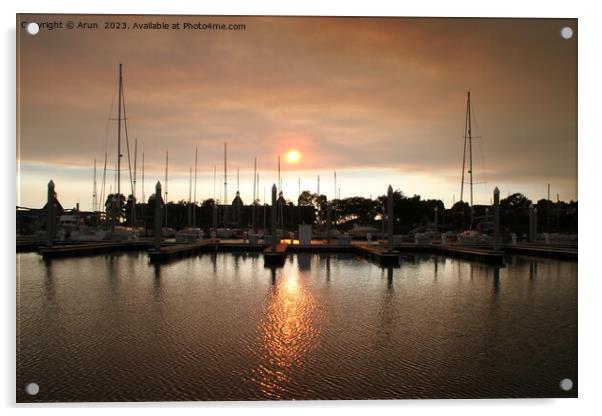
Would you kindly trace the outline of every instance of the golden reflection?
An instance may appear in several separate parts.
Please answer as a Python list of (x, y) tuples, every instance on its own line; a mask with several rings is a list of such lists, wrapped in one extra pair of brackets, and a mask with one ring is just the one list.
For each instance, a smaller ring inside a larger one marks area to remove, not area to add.
[(319, 309), (313, 296), (306, 286), (302, 276), (297, 269), (284, 271), (268, 296), (266, 303), (265, 313), (259, 324), (258, 330), (260, 339), (259, 364), (257, 368), (253, 370), (253, 381), (258, 384), (262, 392), (269, 398), (286, 398), (290, 386), (294, 381), (295, 375), (303, 371), (306, 355), (318, 345), (319, 326), (322, 319)]

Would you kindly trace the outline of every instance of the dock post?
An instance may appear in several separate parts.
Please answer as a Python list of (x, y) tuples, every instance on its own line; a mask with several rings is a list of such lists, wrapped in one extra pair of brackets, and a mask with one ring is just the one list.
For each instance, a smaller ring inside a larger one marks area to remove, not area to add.
[(530, 210), (528, 211), (529, 217), (529, 222), (528, 235), (528, 239), (529, 243), (534, 241), (533, 224), (533, 204), (530, 204), (528, 209)]
[(500, 192), (498, 188), (499, 187), (495, 187), (494, 192), (494, 234), (493, 249), (497, 251), (500, 249), (500, 207), (499, 203), (500, 199)]
[(393, 237), (394, 229), (393, 231), (394, 224), (393, 201), (393, 190), (391, 185), (389, 185), (387, 195), (387, 213), (388, 235), (388, 247), (391, 251), (393, 248)]
[(327, 202), (327, 227), (326, 234), (327, 244), (330, 244), (331, 229), (332, 219), (332, 211), (331, 202)]
[(55, 187), (54, 183), (51, 179), (48, 184), (47, 199), (47, 213), (46, 236), (46, 244), (48, 247), (52, 247), (55, 235), (56, 224)]
[(278, 243), (278, 239), (276, 233), (277, 203), (277, 196), (276, 198), (277, 192), (276, 186), (277, 185), (273, 184), (272, 189), (272, 194), (271, 217), (271, 222), (270, 220), (271, 227), (272, 247), (274, 251)]
[(161, 229), (163, 216), (162, 213), (161, 201), (162, 197), (162, 188), (159, 180), (156, 185), (155, 199), (154, 204), (155, 204), (154, 211), (154, 246), (157, 251), (161, 249), (162, 230)]

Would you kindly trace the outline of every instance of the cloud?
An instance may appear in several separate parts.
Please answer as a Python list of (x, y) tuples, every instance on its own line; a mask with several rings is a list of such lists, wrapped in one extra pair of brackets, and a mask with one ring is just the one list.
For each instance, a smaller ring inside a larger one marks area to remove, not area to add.
[[(138, 138), (139, 149), (145, 153), (148, 172), (161, 172), (167, 148), (170, 153), (170, 168), (184, 175), (194, 161), (194, 149), (199, 148), (199, 165), (206, 174), (222, 164), (223, 142), (228, 141), (231, 168), (251, 169), (253, 157), (258, 156), (263, 169), (275, 170), (276, 155), (294, 147), (304, 154), (299, 168), (309, 172), (325, 169), (388, 169), (392, 172), (428, 174), (444, 188), (447, 173), (461, 168), (466, 91), (473, 91), (475, 130), (484, 159), (479, 175), (530, 185), (543, 181), (576, 182), (576, 40), (566, 41), (559, 36), (561, 26), (577, 24), (575, 20), (501, 19), (434, 19), (209, 17), (212, 22), (245, 23), (246, 31), (53, 31), (19, 39), (19, 135), (21, 161), (69, 166), (90, 166), (94, 157), (100, 162), (108, 152), (110, 166), (115, 164), (116, 144), (116, 109), (117, 63), (124, 63), (125, 96), (130, 140)], [(129, 23), (158, 19), (147, 16), (123, 17)], [(73, 18), (103, 23), (104, 17), (82, 16)], [(160, 20), (181, 21), (196, 17), (171, 17)], [(564, 191), (576, 196), (576, 188)]]

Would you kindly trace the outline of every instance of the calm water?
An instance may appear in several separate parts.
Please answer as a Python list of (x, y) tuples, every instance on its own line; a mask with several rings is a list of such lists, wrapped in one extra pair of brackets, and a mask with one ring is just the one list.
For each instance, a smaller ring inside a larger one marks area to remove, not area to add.
[[(143, 252), (118, 255), (44, 261), (36, 254), (18, 254), (17, 401), (241, 400), (256, 399), (358, 399), (576, 396), (576, 387), (568, 394), (559, 389), (561, 378), (577, 379), (577, 263), (508, 257), (506, 267), (498, 270), (481, 264), (426, 255), (404, 257), (400, 268), (387, 270), (357, 257), (304, 255), (291, 256), (283, 269), (265, 269), (261, 255), (207, 254), (154, 267)], [(40, 393), (32, 399), (24, 393), (24, 386), (31, 381), (40, 384)]]

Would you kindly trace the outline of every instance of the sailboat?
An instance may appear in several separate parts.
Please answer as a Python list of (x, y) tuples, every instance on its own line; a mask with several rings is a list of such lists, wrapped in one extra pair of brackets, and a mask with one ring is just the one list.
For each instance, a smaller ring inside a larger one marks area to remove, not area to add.
[[(122, 120), (124, 124), (124, 127), (130, 177), (130, 181), (132, 181), (132, 175), (130, 162), (129, 141), (128, 137), (127, 120), (125, 105), (125, 100), (123, 86), (122, 64), (120, 62), (119, 67), (119, 80), (118, 103), (118, 115), (117, 120), (118, 124), (117, 131), (117, 196), (121, 195), (121, 156), (122, 158), (121, 148)], [(111, 225), (111, 240), (130, 240), (137, 239), (138, 235), (135, 228), (120, 225), (120, 213), (117, 218), (113, 218)], [(117, 197), (116, 204), (116, 209), (119, 214), (121, 210), (121, 200)], [(136, 202), (135, 197), (135, 193), (132, 182), (132, 195), (134, 207)]]
[(464, 185), (465, 183), (466, 161), (467, 145), (468, 147), (468, 170), (470, 190), (470, 229), (458, 234), (457, 239), (459, 245), (477, 245), (488, 244), (491, 240), (490, 236), (484, 234), (477, 230), (472, 230), (472, 225), (474, 221), (473, 196), (473, 178), (472, 137), (472, 116), (471, 97), (470, 90), (467, 94), (467, 101), (465, 125), (463, 160), (461, 186), (460, 201), (463, 202)]
[[(114, 213), (110, 222), (110, 231), (100, 227), (93, 227), (82, 225), (79, 221), (75, 221), (75, 227), (73, 224), (73, 219), (65, 218), (64, 223), (64, 228), (69, 231), (69, 239), (77, 241), (97, 241), (105, 239), (120, 240), (130, 240), (138, 238), (138, 233), (134, 227), (121, 226), (121, 214), (115, 215)], [(132, 216), (135, 227), (135, 178), (132, 180), (127, 122), (123, 85), (123, 76), (122, 65), (120, 62), (118, 71), (119, 77), (118, 94), (117, 159), (116, 182), (117, 186), (116, 195), (121, 195), (121, 160), (122, 156), (121, 149), (122, 130), (125, 130), (125, 137), (127, 149), (128, 165), (132, 189), (133, 207)], [(104, 199), (104, 183), (106, 176), (106, 168), (107, 158), (105, 152), (105, 159), (103, 177), (103, 186), (99, 203)], [(113, 209), (120, 214), (121, 206), (122, 202), (119, 197), (115, 199)], [(96, 184), (94, 183), (93, 198), (96, 200)], [(94, 182), (96, 179), (96, 171), (94, 174)], [(122, 121), (124, 125), (122, 129)]]

